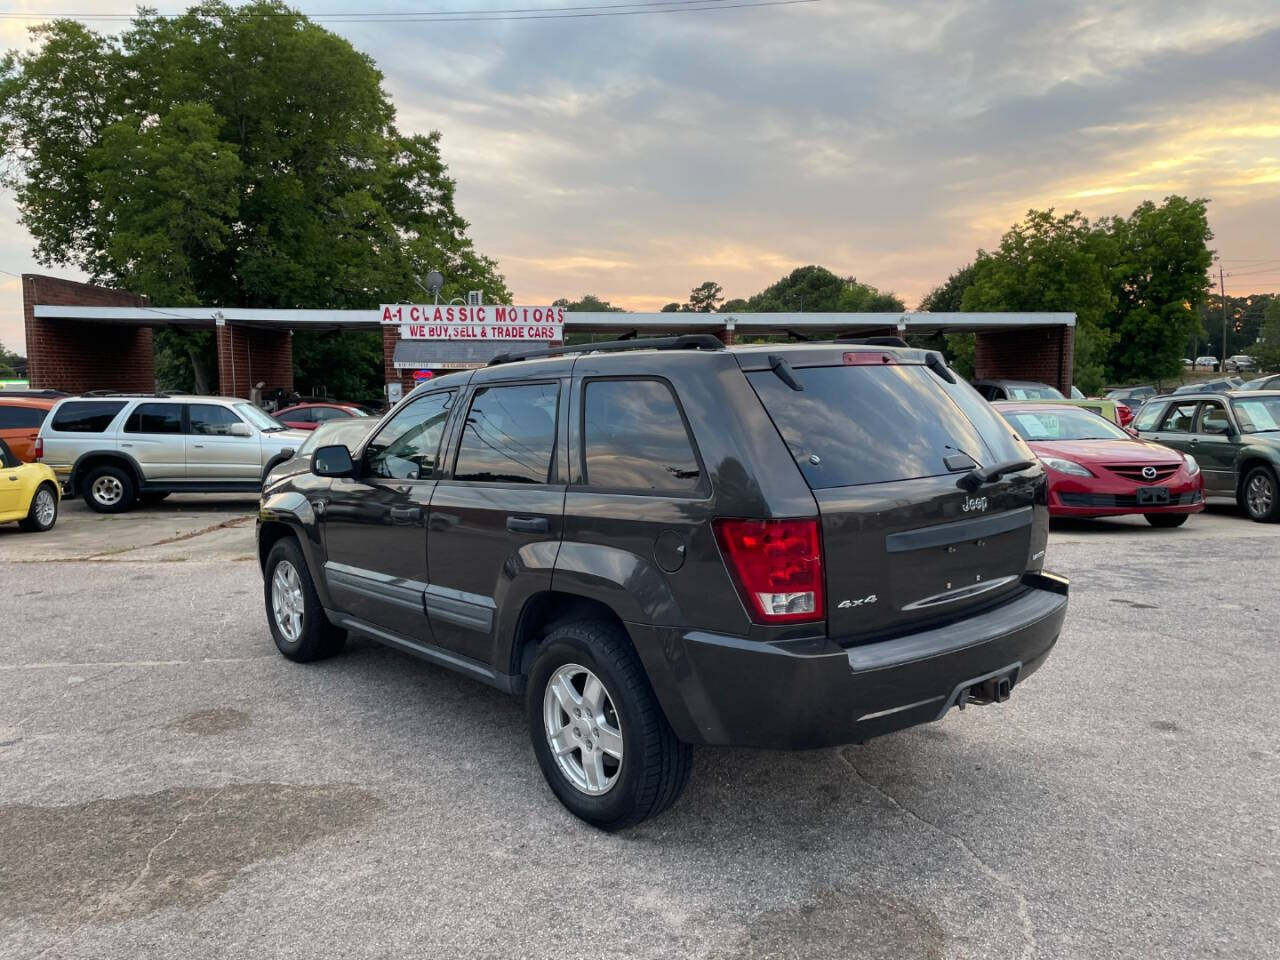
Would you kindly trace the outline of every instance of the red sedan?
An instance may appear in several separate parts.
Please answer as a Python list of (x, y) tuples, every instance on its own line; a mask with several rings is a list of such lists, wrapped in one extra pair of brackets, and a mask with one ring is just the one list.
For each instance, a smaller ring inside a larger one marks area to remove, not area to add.
[(1100, 517), (1140, 513), (1155, 527), (1175, 527), (1184, 523), (1189, 515), (1204, 510), (1204, 481), (1194, 457), (1136, 438), (1097, 414), (1077, 407), (1021, 404), (1010, 402), (993, 404), (1042, 461), (1049, 480), (1049, 508), (1051, 517)]
[(313, 430), (321, 424), (332, 420), (370, 416), (367, 412), (352, 404), (334, 403), (302, 403), (276, 411), (273, 415), (290, 428), (304, 430)]

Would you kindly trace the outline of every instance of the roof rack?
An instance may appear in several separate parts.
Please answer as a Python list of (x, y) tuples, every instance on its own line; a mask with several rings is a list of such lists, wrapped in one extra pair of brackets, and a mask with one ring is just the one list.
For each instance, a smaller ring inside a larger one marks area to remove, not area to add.
[(657, 350), (724, 350), (724, 344), (712, 334), (688, 334), (673, 337), (641, 338), (618, 340), (548, 348), (522, 353), (497, 355), (488, 362), (488, 367), (531, 359), (552, 357), (593, 352), (618, 352), (650, 349)]
[(0, 388), (0, 399), (8, 397), (41, 398), (55, 398), (69, 396), (67, 392), (51, 389), (30, 389), (26, 388), (14, 389)]
[(95, 390), (79, 393), (78, 397), (101, 398), (116, 398), (120, 397), (135, 398), (146, 398), (167, 399), (172, 395), (164, 392), (127, 392), (104, 390)]

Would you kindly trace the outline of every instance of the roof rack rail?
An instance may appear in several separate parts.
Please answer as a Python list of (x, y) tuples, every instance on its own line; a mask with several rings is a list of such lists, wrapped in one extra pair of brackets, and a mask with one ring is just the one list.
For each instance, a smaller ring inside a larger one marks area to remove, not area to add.
[(532, 359), (552, 357), (593, 352), (616, 352), (651, 349), (658, 350), (724, 350), (724, 344), (712, 334), (687, 334), (682, 336), (627, 339), (548, 348), (523, 353), (501, 354), (491, 359), (487, 365), (492, 366)]
[(833, 342), (841, 344), (852, 344), (897, 347), (904, 348), (910, 346), (902, 337), (894, 336), (870, 336), (866, 337), (838, 337)]
[(105, 390), (94, 390), (81, 392), (78, 397), (105, 398), (118, 397), (167, 399), (172, 395), (165, 392), (129, 392)]

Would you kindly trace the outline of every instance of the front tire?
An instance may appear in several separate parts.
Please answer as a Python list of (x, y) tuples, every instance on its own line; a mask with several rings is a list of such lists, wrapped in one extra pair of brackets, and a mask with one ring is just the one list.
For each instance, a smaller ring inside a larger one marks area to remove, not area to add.
[(1175, 528), (1180, 526), (1187, 522), (1189, 514), (1184, 513), (1182, 514), (1144, 514), (1145, 518), (1150, 525), (1157, 528)]
[(340, 652), (345, 642), (346, 632), (330, 623), (325, 615), (300, 547), (292, 537), (284, 537), (271, 548), (264, 569), (264, 595), (267, 617), (273, 638), (280, 653), (294, 662), (309, 662), (330, 657)]
[(604, 831), (616, 831), (659, 815), (675, 802), (687, 782), (691, 765), (691, 748), (676, 737), (658, 704), (638, 657), (620, 626), (602, 620), (562, 624), (552, 629), (539, 647), (530, 674), (525, 712), (536, 758), (552, 791), (572, 814)]
[(57, 493), (52, 484), (44, 483), (36, 491), (31, 502), (27, 517), (19, 521), (20, 529), (27, 532), (44, 532), (52, 528), (56, 523), (58, 511), (58, 498)]
[(1241, 489), (1241, 498), (1242, 504), (1252, 520), (1259, 522), (1274, 522), (1280, 518), (1280, 493), (1275, 472), (1268, 466), (1260, 465), (1253, 468), (1246, 476)]
[(131, 509), (136, 502), (137, 492), (134, 480), (128, 471), (118, 466), (105, 465), (92, 468), (85, 477), (83, 498), (90, 509), (100, 513), (120, 513)]

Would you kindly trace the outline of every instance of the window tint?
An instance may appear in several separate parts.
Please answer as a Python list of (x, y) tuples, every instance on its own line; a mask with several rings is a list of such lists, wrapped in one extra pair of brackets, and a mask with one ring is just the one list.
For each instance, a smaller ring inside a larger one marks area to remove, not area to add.
[(314, 407), (311, 411), (313, 417), (316, 422), (324, 422), (330, 420), (350, 417), (348, 413), (338, 408), (330, 407)]
[(125, 405), (125, 401), (73, 401), (65, 403), (58, 408), (50, 425), (51, 429), (62, 432), (83, 432), (100, 433), (105, 431), (115, 417)]
[(309, 423), (315, 421), (315, 417), (314, 410), (310, 408), (297, 409), (299, 410), (288, 411), (281, 415), (286, 420), (290, 422), (304, 422)]
[(31, 429), (38, 428), (43, 422), (47, 414), (47, 410), (33, 407), (0, 405), (0, 429)]
[(1159, 429), (1162, 432), (1187, 433), (1191, 432), (1197, 405), (1196, 401), (1174, 404), (1164, 419)]
[(182, 433), (181, 408), (180, 404), (164, 403), (145, 403), (136, 407), (125, 422), (125, 432), (140, 434), (178, 434)]
[(588, 382), (585, 388), (583, 426), (583, 452), (586, 484), (597, 488), (686, 494), (698, 490), (701, 475), (689, 436), (670, 387), (656, 380), (606, 380)]
[(229, 409), (221, 406), (204, 404), (193, 404), (189, 406), (190, 433), (200, 435), (211, 435), (226, 436), (231, 435), (231, 425), (243, 422)]
[(1199, 426), (1197, 432), (1204, 434), (1227, 434), (1231, 428), (1230, 420), (1224, 406), (1217, 403), (1206, 403), (1202, 408)]
[(559, 388), (557, 384), (530, 384), (514, 386), (482, 387), (476, 391), (466, 419), (454, 474), (456, 479), (478, 481), (500, 481), (522, 483), (547, 483), (555, 445), (557, 411)]
[(1167, 405), (1163, 403), (1150, 403), (1143, 407), (1133, 424), (1134, 429), (1141, 431), (1149, 431), (1154, 429)]
[(1028, 411), (1006, 412), (1005, 416), (1024, 440), (1033, 441), (1055, 440), (1130, 439), (1128, 434), (1096, 413), (1084, 410), (1072, 411), (1058, 409), (1032, 412)]
[(1037, 399), (1064, 399), (1063, 395), (1055, 388), (1048, 386), (1032, 386), (1011, 386), (1007, 388), (1010, 399), (1018, 400)]
[(748, 374), (749, 380), (780, 431), (806, 480), (814, 489), (874, 483), (948, 474), (943, 458), (960, 451), (982, 464), (1033, 457), (1008, 425), (965, 384), (948, 385), (923, 365), (894, 364), (881, 366), (858, 365), (794, 369), (794, 376), (804, 389), (795, 392), (770, 370)]
[(14, 468), (20, 465), (21, 461), (12, 452), (3, 439), (0, 439), (0, 467), (9, 468)]
[(368, 472), (377, 477), (406, 480), (427, 479), (433, 476), (438, 464), (438, 453), (445, 423), (455, 396), (453, 392), (441, 392), (420, 397), (412, 401), (396, 414), (378, 433), (369, 444), (365, 456)]
[(1261, 398), (1236, 401), (1233, 406), (1241, 425), (1242, 431), (1247, 433), (1264, 432), (1275, 432), (1280, 429), (1280, 397), (1271, 396)]

